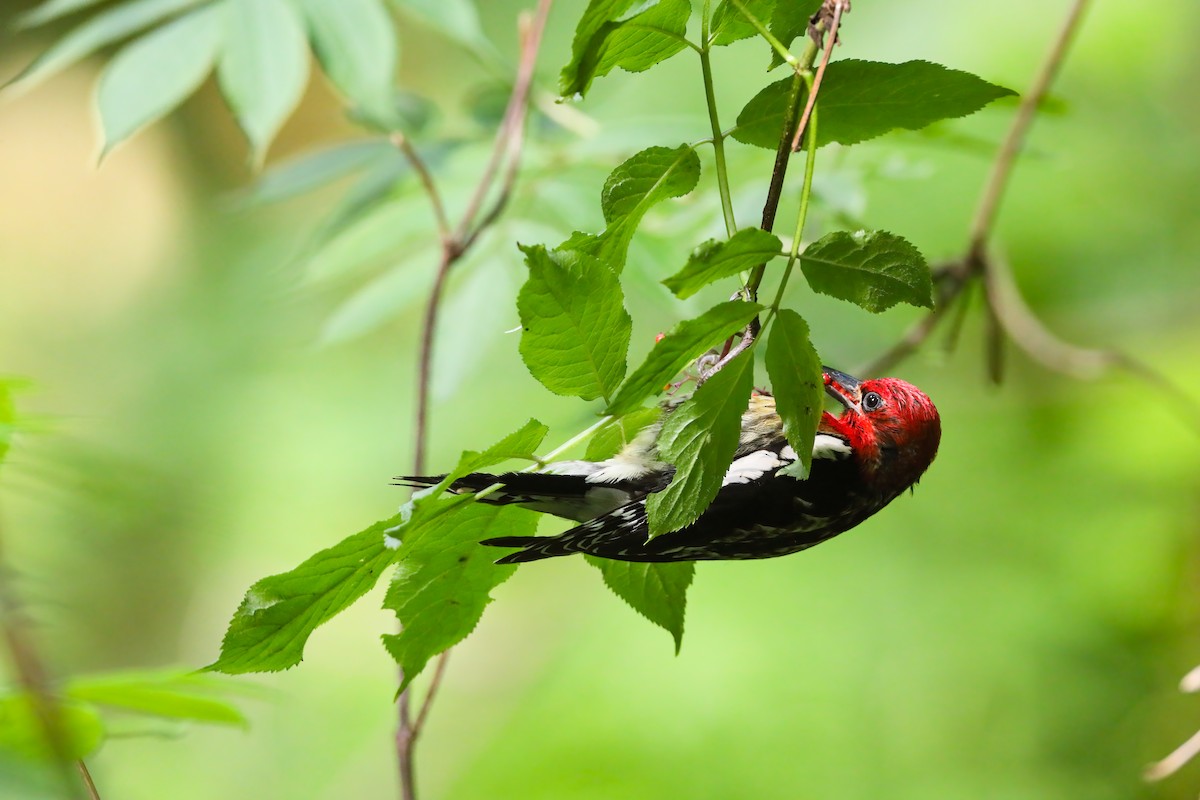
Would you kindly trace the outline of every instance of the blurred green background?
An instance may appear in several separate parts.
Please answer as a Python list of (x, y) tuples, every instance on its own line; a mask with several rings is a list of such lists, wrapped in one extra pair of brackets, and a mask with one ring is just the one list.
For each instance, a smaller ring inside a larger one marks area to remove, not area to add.
[[(1200, 727), (1200, 699), (1178, 694), (1177, 679), (1200, 660), (1200, 453), (1187, 399), (1120, 375), (1086, 384), (1049, 374), (1012, 351), (1004, 385), (985, 382), (977, 306), (953, 355), (936, 340), (896, 371), (935, 398), (944, 422), (942, 452), (917, 491), (852, 532), (803, 555), (761, 562), (700, 564), (682, 651), (611, 595), (582, 559), (528, 565), (499, 590), (478, 631), (456, 652), (417, 757), (424, 798), (1194, 798), (1200, 763), (1158, 786), (1143, 785), (1140, 771)], [(5, 545), (47, 656), (59, 674), (209, 663), (246, 586), (391, 513), (404, 496), (387, 481), (409, 465), (420, 298), (436, 260), (421, 237), (336, 281), (315, 281), (297, 252), (344, 185), (269, 209), (241, 210), (237, 193), (253, 181), (242, 139), (211, 82), (179, 111), (96, 164), (98, 142), (90, 96), (99, 61), (90, 61), (26, 95), (0, 101), (0, 371), (34, 381), (17, 399), (43, 430), (15, 447), (0, 484)], [(1195, 92), (1200, 5), (1164, 0), (1149, 13), (1095, 3), (1055, 90), (1055, 112), (1039, 119), (1002, 211), (996, 237), (1032, 306), (1067, 340), (1131, 351), (1200, 397), (1200, 224), (1200, 105)], [(561, 442), (589, 423), (596, 408), (548, 394), (524, 372), (511, 334), (521, 270), (512, 240), (555, 242), (574, 229), (599, 230), (599, 189), (606, 171), (637, 149), (707, 136), (697, 61), (687, 53), (646, 75), (601, 78), (581, 107), (590, 136), (577, 141), (537, 124), (512, 222), (491, 233), (457, 279), (438, 352), (439, 394), (431, 431), (434, 469), (538, 416)], [(124, 798), (392, 798), (395, 669), (377, 639), (393, 625), (376, 592), (314, 636), (300, 669), (246, 681), (269, 690), (245, 702), (249, 731), (132, 725), (90, 761), (103, 795)], [(820, 153), (818, 226), (843, 215), (909, 237), (932, 261), (960, 254), (979, 188), (1014, 107), (1009, 103), (926, 134), (895, 135), (847, 150)], [(1024, 91), (1067, 4), (918, 2), (855, 4), (837, 57), (934, 61)], [(626, 272), (637, 358), (659, 332), (724, 292), (680, 304), (656, 284), (720, 223), (711, 181), (693, 197), (649, 219)], [(483, 136), (468, 110), (490, 74), (428, 29), (403, 28), (401, 82), (439, 105), (432, 135)], [(886, 349), (919, 314), (905, 307), (874, 317), (797, 285), (790, 302), (808, 318), (825, 362), (850, 370)], [(355, 134), (323, 79), (317, 75), (267, 163)], [(765, 48), (747, 41), (717, 54), (717, 90), (726, 124), (764, 82)], [(732, 143), (739, 220), (754, 220), (770, 170), (770, 155)], [(560, 1), (552, 16), (540, 64), (549, 91), (583, 2)], [(61, 30), (10, 38), (0, 55), (0, 76), (21, 68)], [(487, 33), (512, 57), (514, 0), (481, 2)], [(477, 170), (483, 144), (468, 145), (439, 172), (451, 184)], [(414, 203), (421, 232), (429, 210)]]

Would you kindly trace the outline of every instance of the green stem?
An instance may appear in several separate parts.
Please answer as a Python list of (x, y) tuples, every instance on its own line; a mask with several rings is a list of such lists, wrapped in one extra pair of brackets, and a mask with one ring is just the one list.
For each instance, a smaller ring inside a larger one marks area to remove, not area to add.
[[(795, 57), (777, 38), (773, 36), (765, 25), (752, 14), (740, 0), (730, 0), (732, 3), (745, 18), (770, 45), (775, 52), (780, 56), (782, 60), (798, 73), (811, 67), (811, 59), (807, 66), (803, 66), (803, 60)], [(701, 37), (707, 47), (709, 43), (707, 35)]]
[[(780, 307), (785, 289), (799, 255), (811, 194), (815, 165), (817, 145), (816, 141), (818, 117), (818, 108), (814, 106), (805, 132), (806, 146), (806, 159), (804, 177), (801, 190), (800, 203), (791, 247), (786, 266), (765, 324), (769, 323)], [(805, 78), (810, 93), (812, 90), (812, 78), (810, 74)]]
[(731, 237), (738, 230), (733, 210), (724, 145), (724, 136), (719, 120), (715, 97), (714, 83), (711, 65), (711, 45), (709, 41), (710, 7), (710, 0), (705, 0), (702, 12), (701, 25), (701, 41), (703, 45), (698, 51), (701, 63), (707, 109), (712, 133), (712, 139), (718, 188), (727, 235)]

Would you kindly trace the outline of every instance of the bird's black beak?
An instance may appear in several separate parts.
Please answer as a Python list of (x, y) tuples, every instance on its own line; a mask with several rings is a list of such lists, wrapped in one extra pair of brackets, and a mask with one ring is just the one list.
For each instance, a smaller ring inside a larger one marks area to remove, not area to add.
[(823, 365), (823, 370), (825, 390), (827, 394), (848, 409), (858, 409), (861, 400), (859, 380), (849, 375)]

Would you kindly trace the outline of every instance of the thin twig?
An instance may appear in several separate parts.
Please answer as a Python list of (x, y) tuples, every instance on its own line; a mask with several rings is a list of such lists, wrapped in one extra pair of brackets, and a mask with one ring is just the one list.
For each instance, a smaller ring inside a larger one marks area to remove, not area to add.
[(968, 252), (972, 254), (981, 254), (985, 247), (1001, 201), (1017, 158), (1023, 146), (1026, 135), (1064, 60), (1068, 48), (1078, 28), (1089, 0), (1075, 0), (1072, 5), (1030, 89), (1022, 99), (1012, 124), (998, 153), (971, 225)]
[[(966, 254), (962, 259), (947, 266), (941, 274), (951, 278), (940, 291), (934, 310), (914, 323), (895, 346), (866, 367), (868, 375), (890, 368), (919, 348), (932, 334), (948, 307), (958, 301), (968, 285), (987, 270), (987, 245), (1001, 200), (1031, 124), (1063, 62), (1069, 45), (1078, 28), (1089, 0), (1074, 0), (1029, 91), (1023, 97), (982, 191), (978, 206), (970, 224)], [(992, 352), (996, 352), (997, 341), (992, 341)]]
[(98, 790), (90, 772), (85, 762), (81, 758), (75, 762), (79, 772), (85, 789), (87, 793), (88, 800), (101, 800)]
[(68, 731), (65, 726), (60, 702), (53, 691), (45, 662), (30, 632), (19, 596), (11, 584), (11, 573), (5, 565), (0, 537), (0, 626), (6, 651), (17, 682), (27, 695), (39, 728), (62, 783), (63, 795), (71, 798), (84, 796), (97, 797), (93, 786), (89, 788), (90, 795), (84, 795), (81, 785), (75, 774), (75, 763), (85, 770), (83, 762), (71, 756)]
[[(393, 140), (413, 165), (430, 200), (437, 221), (442, 248), (434, 282), (426, 304), (419, 348), (413, 472), (419, 475), (425, 471), (434, 341), (445, 284), (453, 267), (486, 229), (498, 218), (508, 201), (518, 173), (523, 145), (528, 102), (543, 31), (553, 0), (540, 0), (533, 18), (523, 14), (519, 21), (521, 55), (516, 78), (506, 111), (494, 141), (492, 154), (457, 226), (452, 230), (434, 180), (420, 157), (403, 136), (394, 136)], [(440, 657), (423, 703), (415, 718), (412, 712), (411, 687), (405, 689), (398, 698), (398, 725), (395, 738), (402, 799), (414, 800), (416, 796), (414, 749), (442, 680), (448, 652)], [(496, 187), (496, 177), (502, 164), (506, 164), (497, 196), (480, 221), (476, 221), (487, 197)]]
[(849, 0), (835, 0), (832, 19), (830, 26), (823, 56), (810, 89), (805, 107), (792, 139), (791, 146), (791, 152), (799, 151), (804, 133), (812, 114), (827, 65), (828, 65), (833, 47), (836, 43), (842, 15), (849, 10), (850, 5)]

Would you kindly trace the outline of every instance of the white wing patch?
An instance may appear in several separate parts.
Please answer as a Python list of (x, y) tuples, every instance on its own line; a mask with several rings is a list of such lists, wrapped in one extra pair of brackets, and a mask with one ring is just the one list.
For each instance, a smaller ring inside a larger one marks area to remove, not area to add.
[(746, 484), (759, 479), (767, 473), (777, 469), (788, 462), (780, 455), (770, 450), (759, 450), (733, 461), (724, 476), (722, 486), (733, 484)]
[(841, 459), (849, 456), (852, 452), (851, 446), (838, 437), (827, 434), (817, 434), (814, 441), (813, 454), (813, 459)]

